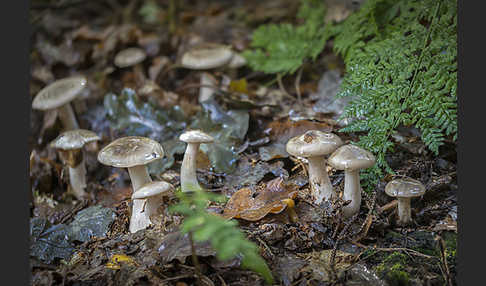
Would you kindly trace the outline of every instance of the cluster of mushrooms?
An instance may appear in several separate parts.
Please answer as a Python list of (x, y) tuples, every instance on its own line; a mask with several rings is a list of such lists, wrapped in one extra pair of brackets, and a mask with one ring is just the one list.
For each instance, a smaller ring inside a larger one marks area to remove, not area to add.
[[(308, 162), (309, 185), (313, 202), (318, 205), (324, 201), (336, 198), (337, 194), (334, 190), (328, 176), (326, 169), (326, 162), (332, 167), (338, 170), (345, 170), (344, 187), (342, 199), (351, 202), (343, 207), (342, 211), (343, 217), (351, 217), (359, 212), (361, 201), (361, 190), (359, 172), (360, 169), (368, 168), (374, 165), (376, 160), (373, 154), (355, 145), (344, 145), (341, 139), (336, 134), (315, 130), (310, 130), (301, 135), (293, 138), (287, 142), (286, 149), (289, 154), (293, 156), (306, 158)], [(398, 224), (405, 225), (411, 223), (411, 198), (421, 196), (425, 193), (425, 187), (419, 181), (409, 178), (402, 178), (391, 181), (386, 185), (385, 190), (386, 194), (390, 196), (398, 198)], [(327, 160), (325, 156), (330, 154)]]
[[(289, 140), (286, 147), (288, 153), (297, 157), (305, 157), (308, 162), (309, 183), (314, 203), (318, 205), (324, 201), (336, 198), (337, 194), (333, 189), (326, 171), (326, 155), (331, 154), (327, 161), (329, 165), (345, 172), (345, 183), (343, 199), (351, 202), (343, 208), (343, 215), (348, 218), (359, 212), (361, 201), (361, 190), (358, 170), (371, 167), (375, 162), (375, 157), (369, 152), (354, 145), (344, 145), (340, 138), (334, 134), (311, 130), (302, 135)], [(133, 202), (129, 230), (133, 233), (152, 225), (151, 216), (156, 215), (163, 197), (175, 188), (169, 183), (164, 181), (152, 181), (145, 165), (164, 157), (164, 150), (159, 143), (149, 138), (136, 136), (129, 136), (117, 139), (106, 146), (98, 153), (97, 159), (102, 164), (119, 168), (127, 168), (131, 180), (133, 191), (132, 198)], [(32, 101), (32, 108), (39, 110), (56, 110), (64, 130), (56, 139), (51, 142), (50, 146), (58, 150), (62, 161), (68, 166), (70, 190), (77, 199), (87, 199), (85, 157), (83, 147), (87, 144), (94, 144), (101, 139), (96, 133), (79, 128), (75, 113), (70, 104), (86, 87), (87, 79), (83, 76), (73, 76), (55, 81), (41, 90)], [(220, 67), (235, 68), (245, 64), (244, 58), (233, 51), (227, 46), (216, 44), (201, 44), (186, 52), (180, 60), (180, 67), (196, 70), (206, 70)], [(213, 142), (214, 138), (199, 130), (191, 130), (182, 134), (179, 139), (187, 144), (181, 168), (180, 182), (182, 191), (187, 192), (194, 188), (200, 188), (196, 176), (196, 159), (200, 144)], [(390, 181), (385, 190), (388, 195), (398, 198), (399, 223), (406, 224), (411, 221), (410, 201), (412, 197), (424, 195), (425, 189), (421, 182), (408, 178)], [(141, 63), (147, 57), (140, 48), (128, 48), (117, 54), (113, 62), (119, 69), (132, 67), (136, 70), (142, 71)], [(199, 102), (204, 102), (212, 97), (215, 80), (207, 73), (201, 73), (201, 87), (199, 95)]]

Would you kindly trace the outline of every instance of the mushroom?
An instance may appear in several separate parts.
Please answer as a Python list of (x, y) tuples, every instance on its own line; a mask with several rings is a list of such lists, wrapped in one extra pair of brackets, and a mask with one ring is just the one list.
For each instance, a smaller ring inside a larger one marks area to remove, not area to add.
[(212, 137), (205, 133), (200, 130), (190, 130), (192, 131), (187, 131), (180, 135), (179, 139), (182, 141), (187, 143), (187, 147), (184, 156), (181, 168), (181, 175), (180, 179), (181, 185), (181, 190), (184, 192), (188, 192), (195, 188), (200, 188), (197, 180), (196, 171), (196, 160), (199, 147), (201, 143), (210, 143), (214, 141), (213, 137)]
[[(221, 67), (229, 64), (232, 59), (234, 54), (229, 46), (212, 43), (204, 43), (195, 46), (183, 54), (180, 65), (185, 68), (193, 70), (206, 70)], [(206, 101), (212, 97), (213, 91), (209, 86), (215, 86), (215, 79), (206, 73), (202, 73), (200, 77), (200, 84), (201, 86), (198, 101), (202, 102)]]
[(392, 197), (396, 197), (398, 201), (398, 225), (408, 225), (411, 221), (411, 197), (417, 197), (422, 196), (425, 192), (425, 187), (420, 181), (406, 177), (390, 181), (386, 186), (385, 191), (387, 195)]
[[(162, 158), (164, 154), (162, 146), (157, 142), (149, 138), (136, 136), (129, 136), (117, 139), (106, 146), (98, 153), (98, 161), (105, 165), (122, 168), (128, 168), (128, 172), (132, 183), (133, 192), (135, 192), (146, 184), (152, 182), (152, 180), (145, 165), (151, 162)], [(135, 199), (132, 210), (142, 209), (144, 201)], [(129, 229), (132, 233), (138, 230), (133, 224), (131, 220)]]
[(78, 96), (85, 87), (87, 83), (86, 77), (81, 76), (76, 76), (58, 80), (45, 87), (37, 94), (32, 103), (32, 108), (39, 110), (44, 110), (57, 109), (59, 117), (64, 127), (64, 130), (69, 130), (78, 129), (79, 127), (75, 114), (70, 104), (71, 101)]
[(186, 52), (183, 55), (181, 59), (181, 66), (189, 69), (196, 70), (204, 70), (221, 67), (229, 63), (233, 56), (233, 52), (229, 46), (213, 43), (201, 43), (203, 44), (196, 45)]
[(337, 135), (316, 130), (310, 130), (299, 136), (292, 138), (287, 142), (286, 149), (290, 155), (303, 157), (307, 158), (309, 165), (309, 184), (311, 188), (311, 194), (315, 204), (319, 204), (324, 200), (329, 200), (337, 195), (332, 188), (325, 166), (326, 160), (324, 156), (331, 153), (343, 144), (341, 140)]
[[(164, 181), (154, 181), (146, 184), (133, 193), (132, 200), (141, 202), (134, 204), (132, 211), (130, 223), (130, 230), (132, 233), (145, 228), (152, 224), (150, 217), (157, 214), (157, 207), (161, 204), (163, 195), (175, 188), (171, 184)], [(137, 208), (134, 208), (136, 204)]]
[(368, 168), (374, 165), (376, 160), (373, 154), (355, 145), (345, 145), (340, 147), (329, 157), (328, 161), (329, 165), (339, 170), (344, 170), (345, 176), (345, 183), (343, 197), (344, 200), (352, 200), (349, 204), (343, 207), (343, 213), (344, 217), (349, 217), (359, 212), (361, 201), (361, 190), (359, 172), (360, 169)]
[(118, 52), (114, 59), (114, 64), (119, 68), (124, 68), (134, 66), (134, 71), (135, 75), (141, 75), (145, 76), (141, 64), (146, 58), (146, 54), (141, 48), (131, 47)]
[(95, 133), (91, 131), (82, 129), (77, 129), (64, 132), (49, 144), (52, 147), (58, 149), (64, 162), (69, 166), (69, 175), (71, 188), (76, 198), (80, 200), (88, 196), (84, 189), (87, 187), (86, 181), (86, 171), (85, 162), (82, 149), (85, 144), (93, 141), (100, 140), (100, 137)]

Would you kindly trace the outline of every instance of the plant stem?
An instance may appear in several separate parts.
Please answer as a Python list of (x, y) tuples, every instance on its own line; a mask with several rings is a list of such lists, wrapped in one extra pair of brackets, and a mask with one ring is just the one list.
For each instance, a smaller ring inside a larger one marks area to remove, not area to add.
[(201, 277), (200, 267), (196, 253), (193, 239), (191, 230), (190, 232), (189, 230), (188, 235), (189, 239), (191, 248), (191, 254), (192, 262), (194, 266), (197, 279), (198, 279), (198, 283), (196, 284), (201, 284), (202, 280)]

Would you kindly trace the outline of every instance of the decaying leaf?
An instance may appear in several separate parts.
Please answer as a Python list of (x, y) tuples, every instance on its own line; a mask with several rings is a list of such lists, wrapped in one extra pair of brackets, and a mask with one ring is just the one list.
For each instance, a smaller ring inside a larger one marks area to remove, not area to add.
[[(311, 272), (313, 279), (320, 281), (331, 281), (332, 273), (332, 265), (331, 261), (332, 255), (332, 250), (331, 249), (327, 250), (324, 250), (320, 252), (313, 252), (308, 256), (309, 262), (307, 266), (302, 269), (303, 272)], [(352, 254), (338, 250), (337, 249), (334, 259), (334, 269), (336, 273), (337, 277), (341, 277), (348, 268), (350, 267), (354, 260), (355, 256)]]
[(111, 259), (105, 266), (110, 269), (117, 270), (121, 268), (121, 264), (124, 263), (131, 264), (129, 265), (137, 266), (138, 264), (134, 259), (126, 255), (122, 254), (116, 254), (112, 256)]
[(228, 219), (233, 218), (239, 218), (251, 221), (256, 221), (262, 218), (269, 213), (279, 213), (283, 211), (288, 204), (292, 204), (298, 190), (296, 186), (289, 184), (284, 184), (282, 178), (277, 178), (262, 186), (259, 186), (257, 191), (249, 188), (243, 188), (236, 192), (230, 199), (226, 205), (222, 216)]

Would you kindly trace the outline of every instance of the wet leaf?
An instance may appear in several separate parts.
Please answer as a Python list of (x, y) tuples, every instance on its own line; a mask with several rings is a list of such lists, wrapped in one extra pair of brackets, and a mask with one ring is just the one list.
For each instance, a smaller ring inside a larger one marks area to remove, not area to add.
[(283, 162), (279, 161), (271, 164), (266, 162), (259, 161), (255, 162), (252, 158), (245, 156), (238, 161), (237, 168), (234, 173), (226, 177), (226, 186), (238, 189), (245, 186), (252, 186), (257, 184), (266, 175), (270, 173), (277, 177), (281, 177), (286, 178), (289, 176), (287, 171), (283, 167)]
[(202, 102), (203, 110), (197, 114), (195, 119), (191, 124), (191, 128), (196, 129), (200, 129), (212, 136), (214, 138), (214, 142), (210, 144), (202, 144), (200, 148), (209, 158), (216, 172), (231, 173), (235, 170), (238, 157), (237, 151), (248, 130), (249, 122), (249, 115), (247, 111), (243, 110), (234, 110), (224, 111), (220, 105), (213, 99)]
[[(181, 263), (185, 262), (186, 257), (191, 255), (191, 248), (189, 239), (187, 234), (183, 234), (180, 232), (174, 232), (166, 235), (163, 240), (158, 249), (161, 258), (161, 262), (164, 264), (169, 262), (174, 259), (178, 259)], [(205, 242), (194, 242), (196, 255), (201, 256), (213, 256), (217, 254), (211, 247), (210, 243), (207, 241)]]
[(35, 217), (30, 220), (30, 234), (31, 238), (30, 255), (39, 259), (46, 263), (50, 264), (57, 258), (68, 260), (74, 251), (74, 246), (69, 242), (67, 226), (63, 224), (52, 225), (44, 218)]
[(93, 237), (105, 237), (108, 231), (111, 224), (115, 219), (116, 217), (115, 213), (111, 210), (98, 205), (84, 209), (78, 212), (74, 218), (73, 222), (68, 225), (67, 231), (69, 236), (71, 240), (75, 240), (84, 242), (89, 240)]
[(287, 200), (295, 198), (298, 190), (294, 185), (290, 185), (284, 184), (282, 178), (277, 178), (270, 181), (264, 186), (255, 191), (249, 188), (243, 188), (236, 192), (230, 199), (226, 205), (222, 216), (228, 219), (233, 218), (239, 218), (251, 221), (256, 221), (262, 218), (269, 213), (278, 213), (284, 210), (287, 205)]

